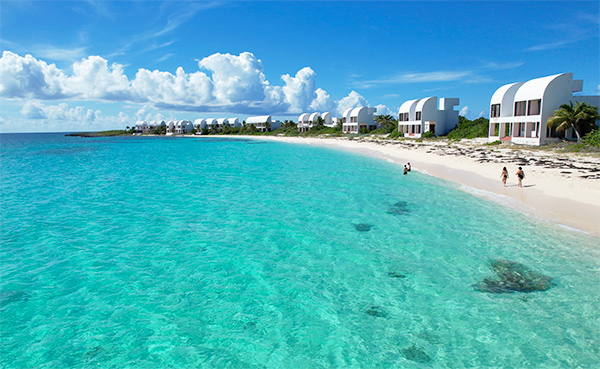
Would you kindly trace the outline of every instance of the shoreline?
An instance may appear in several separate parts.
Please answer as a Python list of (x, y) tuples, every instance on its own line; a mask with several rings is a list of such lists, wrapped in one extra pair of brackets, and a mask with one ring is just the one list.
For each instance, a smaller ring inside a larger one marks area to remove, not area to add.
[[(338, 137), (324, 138), (290, 137), (280, 136), (237, 136), (235, 137), (319, 146), (356, 153), (398, 164), (401, 171), (404, 164), (410, 162), (413, 170), (417, 171), (458, 184), (459, 189), (477, 196), (543, 220), (589, 234), (600, 238), (600, 158), (590, 157), (579, 157), (574, 154), (561, 155), (518, 147), (484, 146), (481, 139), (467, 140), (461, 142), (435, 141), (419, 143), (412, 141), (394, 141), (371, 139), (351, 139)], [(517, 186), (516, 170), (519, 165), (527, 175), (523, 181), (523, 189)], [(500, 174), (503, 166), (507, 167), (509, 174), (506, 188), (501, 185)]]

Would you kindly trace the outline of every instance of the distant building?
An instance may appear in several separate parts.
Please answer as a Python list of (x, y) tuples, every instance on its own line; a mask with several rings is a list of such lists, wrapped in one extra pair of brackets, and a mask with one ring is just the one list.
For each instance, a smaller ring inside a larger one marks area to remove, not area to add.
[(257, 116), (249, 117), (245, 120), (247, 125), (254, 125), (260, 132), (264, 132), (273, 130), (281, 127), (281, 122), (277, 120), (278, 121), (273, 121), (270, 115), (265, 116)]
[(535, 79), (524, 82), (518, 82), (505, 85), (498, 88), (492, 96), (490, 104), (490, 122), (488, 136), (489, 142), (498, 140), (518, 144), (539, 145), (564, 138), (570, 139), (575, 138), (575, 134), (571, 128), (561, 132), (556, 132), (555, 128), (547, 128), (547, 122), (559, 108), (563, 104), (567, 104), (571, 101), (576, 102), (588, 102), (592, 105), (598, 106), (600, 102), (600, 96), (573, 96), (573, 93), (582, 91), (583, 80), (573, 80), (573, 73), (564, 73)]
[(134, 133), (139, 134), (145, 134), (149, 133), (149, 126), (147, 122), (145, 121), (137, 121), (135, 125)]
[(304, 113), (299, 116), (298, 121), (298, 131), (300, 132), (304, 132), (308, 131), (311, 127), (309, 124), (310, 113)]
[(345, 133), (358, 133), (363, 128), (368, 131), (371, 131), (377, 128), (378, 124), (374, 119), (374, 114), (377, 110), (377, 108), (363, 107), (356, 107), (358, 108), (347, 109), (344, 113), (342, 119), (342, 131)]
[(421, 137), (424, 132), (432, 132), (437, 136), (446, 134), (458, 125), (458, 111), (454, 110), (454, 107), (459, 105), (459, 98), (440, 98), (438, 103), (438, 97), (428, 97), (426, 98), (406, 101), (400, 106), (398, 114), (398, 131), (409, 137)]
[(203, 129), (207, 128), (207, 124), (206, 119), (196, 119), (194, 122), (194, 127), (196, 130), (197, 131), (196, 134), (200, 134)]
[(207, 119), (206, 120), (206, 127), (209, 128), (219, 125), (217, 123), (217, 119), (213, 118), (209, 118)]
[(154, 130), (158, 129), (158, 127), (165, 126), (166, 126), (166, 124), (164, 120), (154, 120), (156, 121), (151, 121), (148, 126), (149, 126), (149, 132), (151, 132)]
[(229, 126), (230, 127), (240, 127), (242, 126), (237, 117), (233, 117), (235, 118), (228, 118), (227, 117), (226, 122)]
[[(170, 129), (171, 134), (186, 134), (191, 132), (193, 128), (193, 125), (191, 121), (187, 120), (177, 120), (179, 121), (174, 121), (171, 130)], [(169, 132), (169, 125), (167, 125), (167, 135)]]

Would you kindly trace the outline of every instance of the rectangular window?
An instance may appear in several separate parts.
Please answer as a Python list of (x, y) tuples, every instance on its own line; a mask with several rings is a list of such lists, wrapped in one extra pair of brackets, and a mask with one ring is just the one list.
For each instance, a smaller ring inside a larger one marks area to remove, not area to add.
[(528, 115), (539, 115), (540, 113), (541, 99), (537, 99), (539, 100), (529, 100), (528, 105)]
[(416, 120), (421, 120), (422, 112), (418, 111), (417, 113), (416, 111)]
[(342, 119), (342, 123), (346, 123), (346, 117), (343, 117)]
[(517, 101), (519, 102), (515, 102), (515, 109), (514, 116), (524, 116), (526, 115), (527, 101)]
[(494, 104), (490, 106), (492, 107), (491, 108), (490, 115), (491, 118), (500, 117), (500, 104)]

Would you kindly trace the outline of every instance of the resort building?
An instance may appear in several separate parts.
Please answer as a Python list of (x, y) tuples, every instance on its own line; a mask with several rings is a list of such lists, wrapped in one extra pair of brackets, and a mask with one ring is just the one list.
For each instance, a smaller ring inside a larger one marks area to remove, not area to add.
[(200, 135), (201, 130), (207, 128), (207, 124), (206, 119), (196, 119), (194, 122), (194, 127), (196, 130), (198, 135), (199, 133)]
[(555, 128), (547, 128), (547, 121), (553, 116), (555, 111), (559, 109), (559, 105), (585, 101), (597, 107), (600, 101), (600, 96), (573, 96), (573, 93), (582, 91), (583, 85), (583, 80), (573, 80), (573, 73), (564, 73), (535, 79), (524, 82), (511, 83), (498, 88), (492, 96), (490, 104), (490, 122), (488, 136), (488, 142), (499, 140), (505, 142), (511, 142), (516, 144), (539, 145), (564, 138), (571, 139), (575, 138), (575, 134), (571, 128), (561, 132), (556, 132)]
[(246, 118), (246, 125), (254, 125), (260, 132), (264, 132), (273, 130), (281, 127), (281, 122), (277, 120), (273, 121), (271, 115), (265, 116), (254, 116)]
[(166, 124), (167, 128), (167, 132), (166, 133), (167, 135), (178, 134), (185, 134), (191, 132), (193, 128), (193, 125), (191, 121), (187, 120), (180, 120), (176, 121), (170, 121)]
[(145, 134), (149, 133), (149, 126), (147, 122), (145, 121), (137, 121), (135, 125), (134, 133), (139, 134)]
[(214, 127), (212, 126), (217, 126), (217, 119), (212, 118), (208, 118), (207, 120), (206, 118), (206, 127), (209, 128)]
[(344, 112), (342, 119), (342, 131), (345, 133), (358, 133), (362, 130), (371, 131), (377, 128), (378, 124), (374, 118), (374, 114), (377, 110), (377, 108), (363, 107), (354, 108), (348, 109)]
[(241, 127), (241, 123), (240, 123), (238, 118), (228, 118), (227, 117), (226, 122), (229, 126), (230, 127)]
[(426, 98), (406, 101), (400, 106), (398, 114), (398, 131), (404, 133), (404, 136), (420, 138), (424, 132), (432, 132), (437, 136), (446, 134), (458, 125), (458, 111), (454, 110), (454, 107), (459, 105), (459, 98), (440, 98), (438, 103), (438, 97), (428, 97)]
[(311, 114), (305, 113), (301, 114), (298, 119), (298, 132), (305, 132), (309, 130), (317, 124), (318, 117), (323, 120), (323, 124), (328, 127), (334, 127), (337, 123), (337, 117), (334, 124), (330, 112), (326, 112), (322, 114), (315, 112)]
[(228, 125), (227, 120), (227, 118), (218, 118), (217, 120), (217, 124), (219, 127), (223, 127), (224, 125)]
[(154, 120), (156, 121), (151, 121), (148, 126), (149, 126), (149, 132), (151, 132), (159, 127), (164, 126), (166, 126), (166, 124), (164, 120)]

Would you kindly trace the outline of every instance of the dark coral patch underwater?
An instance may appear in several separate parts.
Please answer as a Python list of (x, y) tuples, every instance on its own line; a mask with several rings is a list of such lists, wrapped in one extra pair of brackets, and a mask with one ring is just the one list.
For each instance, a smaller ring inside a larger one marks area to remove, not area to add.
[(504, 293), (545, 291), (556, 285), (552, 281), (552, 277), (547, 276), (540, 273), (535, 272), (521, 264), (516, 262), (501, 259), (492, 261), (490, 266), (498, 276), (498, 279), (485, 278), (481, 283), (472, 285), (477, 291), (492, 293)]

